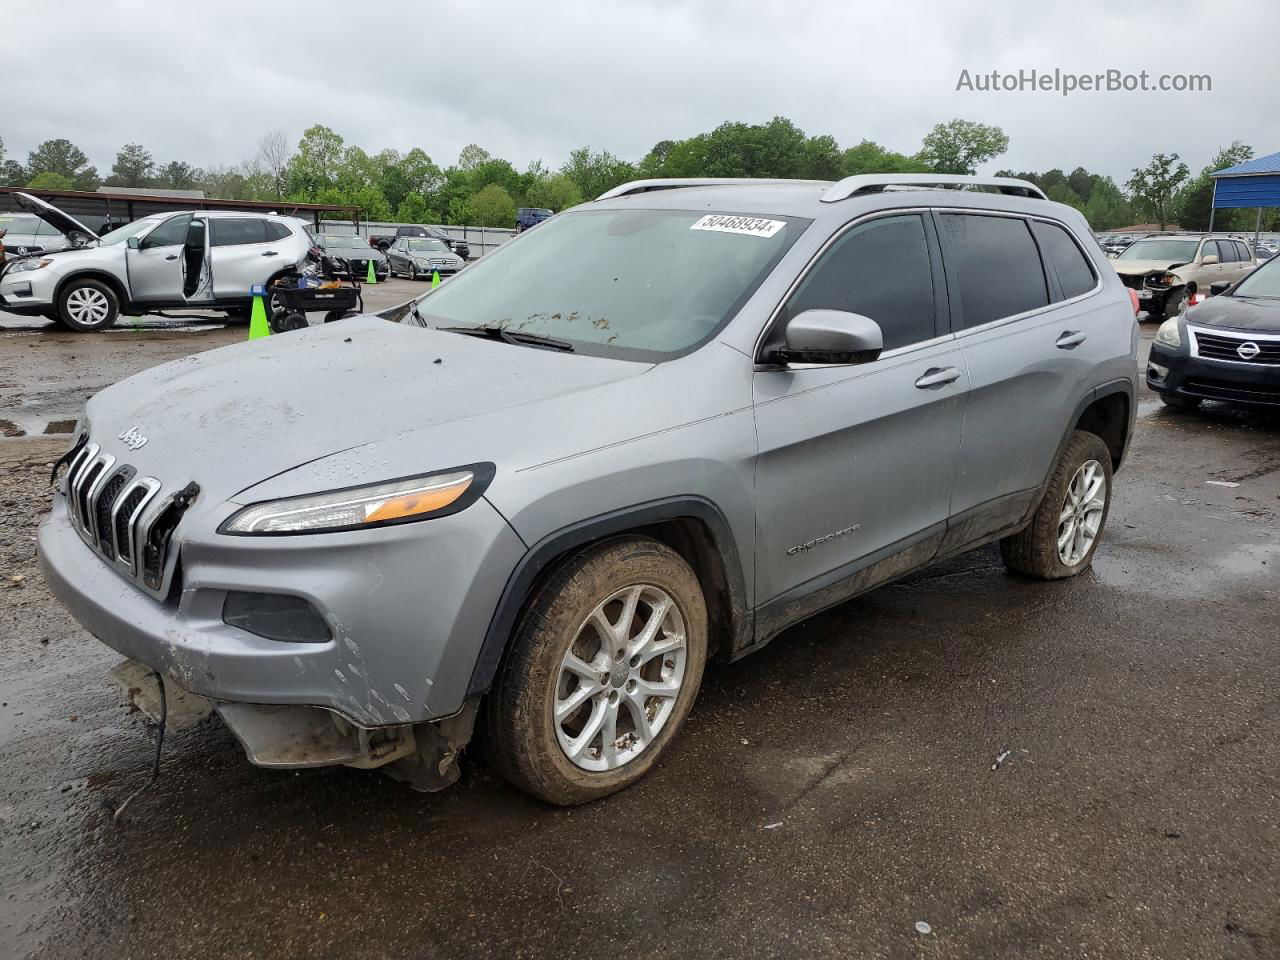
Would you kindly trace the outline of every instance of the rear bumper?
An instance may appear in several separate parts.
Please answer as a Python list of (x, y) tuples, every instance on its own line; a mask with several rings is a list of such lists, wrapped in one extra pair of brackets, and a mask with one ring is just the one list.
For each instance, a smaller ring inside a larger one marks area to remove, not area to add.
[(1146, 373), (1146, 382), (1152, 390), (1162, 394), (1197, 399), (1221, 400), (1235, 403), (1269, 407), (1280, 407), (1280, 365), (1237, 363), (1191, 356), (1185, 346), (1179, 351), (1173, 351), (1159, 344), (1153, 344)]

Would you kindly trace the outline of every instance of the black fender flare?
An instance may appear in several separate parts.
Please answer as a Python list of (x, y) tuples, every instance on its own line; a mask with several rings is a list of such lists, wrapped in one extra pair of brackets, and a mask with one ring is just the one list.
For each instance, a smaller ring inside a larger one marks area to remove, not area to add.
[(480, 648), (466, 692), (468, 698), (489, 692), (520, 612), (530, 591), (540, 575), (560, 556), (609, 537), (666, 521), (689, 518), (702, 522), (710, 532), (725, 577), (731, 618), (730, 649), (738, 649), (749, 644), (752, 633), (752, 618), (746, 595), (745, 581), (736, 542), (728, 522), (718, 507), (706, 498), (690, 495), (647, 502), (614, 511), (569, 525), (546, 536), (531, 546), (509, 576)]

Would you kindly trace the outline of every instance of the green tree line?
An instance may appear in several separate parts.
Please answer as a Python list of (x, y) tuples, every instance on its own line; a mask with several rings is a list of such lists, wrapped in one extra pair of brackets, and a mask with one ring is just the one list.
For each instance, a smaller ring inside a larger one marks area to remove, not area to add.
[[(182, 160), (157, 160), (142, 144), (126, 143), (117, 154), (109, 175), (102, 177), (82, 150), (65, 138), (42, 142), (23, 162), (6, 156), (0, 139), (0, 184), (50, 189), (94, 190), (100, 185), (202, 190), (210, 197), (266, 201), (275, 200), (357, 206), (366, 220), (512, 227), (518, 206), (546, 207), (558, 212), (594, 197), (616, 185), (640, 177), (769, 177), (829, 180), (855, 174), (924, 172), (969, 174), (1007, 152), (1009, 138), (999, 127), (958, 119), (935, 125), (914, 153), (901, 153), (867, 139), (843, 149), (832, 135), (808, 135), (786, 117), (759, 124), (730, 122), (684, 140), (662, 140), (635, 163), (587, 145), (571, 152), (558, 168), (536, 161), (522, 171), (474, 143), (465, 147), (454, 164), (441, 168), (423, 148), (367, 152), (324, 124), (313, 125), (292, 147), (278, 130), (263, 136), (253, 157), (235, 166), (196, 167)], [(1079, 208), (1096, 231), (1144, 221), (1195, 229), (1207, 228), (1212, 194), (1211, 172), (1253, 157), (1253, 148), (1238, 141), (1221, 150), (1196, 178), (1176, 154), (1157, 154), (1122, 185), (1088, 169), (998, 172), (1036, 182), (1051, 199)], [(1214, 224), (1224, 229), (1252, 228), (1254, 211), (1218, 211)], [(1280, 227), (1280, 211), (1265, 211), (1265, 228)]]

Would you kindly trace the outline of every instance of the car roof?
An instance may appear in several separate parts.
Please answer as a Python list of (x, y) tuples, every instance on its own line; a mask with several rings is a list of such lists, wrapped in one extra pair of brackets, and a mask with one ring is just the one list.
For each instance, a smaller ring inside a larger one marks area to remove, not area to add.
[(683, 186), (639, 192), (591, 202), (574, 209), (636, 209), (698, 211), (800, 217), (812, 220), (846, 222), (852, 217), (882, 209), (926, 206), (999, 211), (1027, 215), (1045, 215), (1078, 222), (1079, 213), (1072, 208), (1049, 200), (976, 190), (943, 189), (923, 186), (895, 186), (882, 192), (862, 193), (832, 202), (822, 200), (833, 184), (823, 181), (768, 181), (712, 185)]

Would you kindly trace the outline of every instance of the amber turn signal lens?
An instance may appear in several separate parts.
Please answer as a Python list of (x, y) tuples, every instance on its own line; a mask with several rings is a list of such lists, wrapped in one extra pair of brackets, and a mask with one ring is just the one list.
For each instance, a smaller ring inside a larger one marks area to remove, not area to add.
[(434, 489), (401, 495), (385, 501), (380, 504), (366, 516), (365, 523), (372, 523), (429, 513), (449, 506), (464, 494), (472, 482), (472, 478), (469, 474), (465, 479)]

